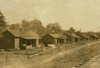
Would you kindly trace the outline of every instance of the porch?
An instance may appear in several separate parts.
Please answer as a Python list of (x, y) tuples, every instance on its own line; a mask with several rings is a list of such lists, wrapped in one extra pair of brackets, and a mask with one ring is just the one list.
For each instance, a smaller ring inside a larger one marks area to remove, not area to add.
[(34, 48), (32, 47), (37, 47), (38, 43), (39, 45), (41, 41), (41, 39), (27, 39), (21, 38), (20, 41), (20, 49), (23, 50), (27, 49), (27, 47)]
[(56, 40), (55, 38), (55, 43), (58, 44), (63, 44), (67, 41), (64, 41), (67, 39), (61, 39), (57, 38)]

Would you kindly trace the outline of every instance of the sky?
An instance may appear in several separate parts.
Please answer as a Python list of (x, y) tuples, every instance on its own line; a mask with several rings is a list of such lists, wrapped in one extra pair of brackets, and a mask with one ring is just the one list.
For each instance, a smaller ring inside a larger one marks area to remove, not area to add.
[(43, 25), (45, 26), (50, 23), (53, 23), (58, 22), (61, 26), (61, 28), (66, 30), (70, 28), (71, 27), (76, 28), (74, 29), (79, 30), (81, 29), (83, 31), (100, 31), (100, 0), (0, 0), (0, 9), (4, 15), (6, 19), (6, 21), (10, 24), (15, 23), (19, 23), (24, 19), (29, 20), (40, 19), (38, 20), (42, 21)]

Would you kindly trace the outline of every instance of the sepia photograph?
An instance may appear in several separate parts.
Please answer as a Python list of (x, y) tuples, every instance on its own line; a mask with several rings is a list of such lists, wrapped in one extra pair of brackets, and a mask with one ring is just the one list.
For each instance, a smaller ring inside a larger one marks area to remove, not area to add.
[(100, 68), (100, 0), (0, 0), (0, 68)]

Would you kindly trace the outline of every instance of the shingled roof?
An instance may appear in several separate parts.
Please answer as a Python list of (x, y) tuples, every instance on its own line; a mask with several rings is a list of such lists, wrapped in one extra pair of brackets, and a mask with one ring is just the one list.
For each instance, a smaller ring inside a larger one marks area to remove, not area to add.
[(81, 37), (86, 38), (91, 38), (85, 34), (81, 33), (82, 34), (77, 34)]
[(66, 33), (67, 35), (72, 37), (75, 38), (81, 38), (79, 36), (74, 33)]
[[(27, 39), (31, 39), (40, 38), (40, 36), (36, 33), (32, 31), (24, 31), (12, 30), (6, 30), (9, 32), (14, 36), (17, 37), (19, 37)], [(5, 32), (6, 32), (6, 31), (5, 30)]]
[(91, 34), (93, 35), (89, 35), (92, 36), (97, 37), (97, 38), (99, 37), (95, 34)]
[(56, 38), (67, 39), (65, 38), (67, 37), (62, 34), (48, 34), (55, 38)]

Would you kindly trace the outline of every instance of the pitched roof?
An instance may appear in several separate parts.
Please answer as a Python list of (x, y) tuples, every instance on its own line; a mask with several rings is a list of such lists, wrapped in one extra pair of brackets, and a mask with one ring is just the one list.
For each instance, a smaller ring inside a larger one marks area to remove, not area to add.
[(77, 34), (80, 36), (84, 38), (91, 38), (85, 34)]
[(81, 35), (86, 38), (90, 38), (90, 37), (84, 34)]
[(99, 37), (95, 34), (90, 35), (98, 38)]
[(31, 39), (40, 38), (40, 36), (36, 33), (32, 31), (24, 31), (12, 30), (6, 30), (9, 31), (13, 36), (18, 37), (19, 37), (27, 39)]
[(74, 33), (65, 33), (68, 35), (75, 38), (81, 38), (79, 36)]
[(67, 37), (61, 34), (48, 34), (55, 38), (67, 39), (65, 38)]

